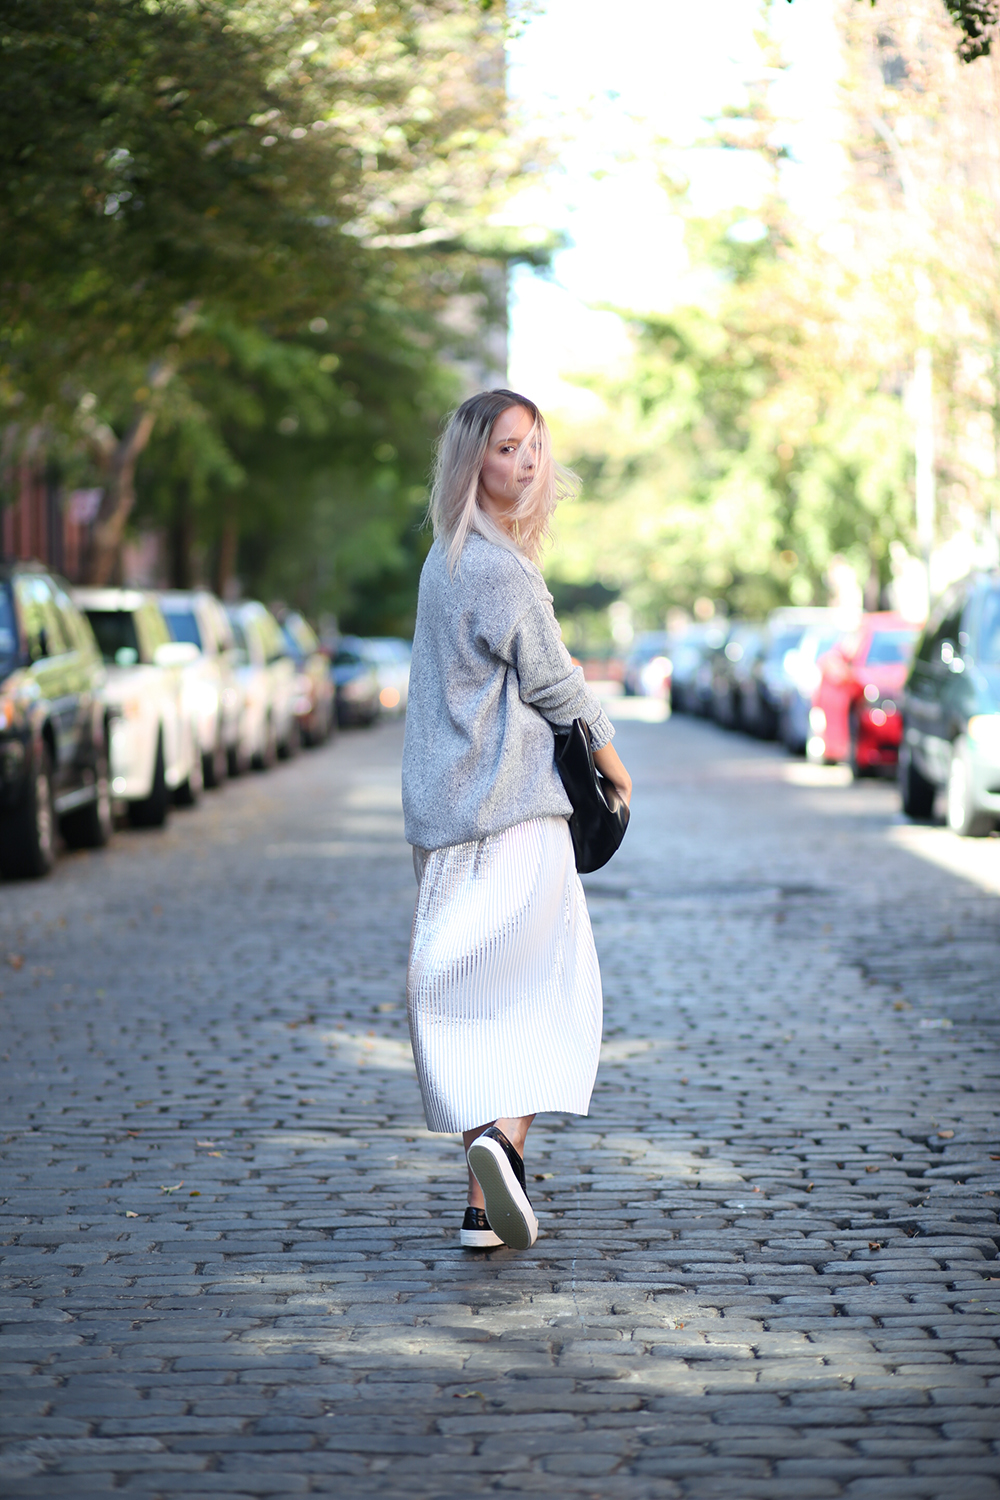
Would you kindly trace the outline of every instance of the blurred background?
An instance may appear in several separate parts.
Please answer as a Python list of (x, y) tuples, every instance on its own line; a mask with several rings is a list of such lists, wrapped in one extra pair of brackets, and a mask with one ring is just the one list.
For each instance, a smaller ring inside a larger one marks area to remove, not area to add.
[(304, 613), (322, 635), (408, 636), (428, 533), (421, 527), (431, 449), (447, 410), (470, 390), (510, 380), (550, 413), (562, 457), (584, 476), (583, 496), (561, 513), (547, 571), (568, 642), (580, 657), (620, 660), (641, 634), (740, 617), (763, 622), (776, 607), (893, 610), (915, 624), (953, 580), (997, 562), (1000, 428), (1000, 119), (995, 6), (956, 0), (717, 0), (708, 10), (667, 0), (624, 0), (611, 16), (593, 0), (184, 3), (48, 0), (7, 9), (0, 97), (3, 154), (2, 557), (38, 559), (76, 584), (211, 590), (225, 601), (248, 595)]

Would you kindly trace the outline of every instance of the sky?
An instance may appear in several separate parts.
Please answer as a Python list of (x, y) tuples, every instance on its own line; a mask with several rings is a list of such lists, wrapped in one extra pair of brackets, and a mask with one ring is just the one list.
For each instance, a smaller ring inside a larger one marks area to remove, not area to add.
[[(761, 59), (753, 36), (761, 21), (760, 0), (714, 0), (710, 6), (680, 0), (539, 0), (538, 12), (508, 47), (508, 89), (526, 127), (552, 141), (556, 159), (541, 183), (519, 196), (504, 215), (508, 222), (543, 225), (567, 238), (547, 278), (521, 267), (512, 275), (509, 382), (552, 412), (580, 418), (593, 398), (572, 383), (572, 374), (623, 366), (630, 348), (626, 325), (610, 307), (637, 312), (665, 311), (683, 294), (685, 262), (679, 227), (656, 180), (655, 141), (667, 138), (679, 148), (696, 207), (710, 212), (737, 202), (751, 207), (756, 187), (746, 165), (729, 153), (690, 149), (706, 131), (705, 118), (725, 105), (741, 102), (746, 78), (760, 75)], [(795, 159), (787, 171), (786, 188), (795, 207), (820, 228), (835, 218), (839, 169), (837, 113), (838, 46), (833, 21), (834, 0), (773, 0), (771, 25), (789, 65), (776, 82), (771, 99)]]

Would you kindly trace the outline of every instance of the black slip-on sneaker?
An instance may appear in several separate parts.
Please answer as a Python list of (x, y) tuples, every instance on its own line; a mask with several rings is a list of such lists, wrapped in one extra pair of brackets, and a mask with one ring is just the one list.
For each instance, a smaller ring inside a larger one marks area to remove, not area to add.
[(483, 1191), (489, 1224), (505, 1244), (516, 1249), (526, 1249), (535, 1243), (538, 1231), (537, 1220), (527, 1196), (522, 1158), (503, 1133), (496, 1126), (490, 1126), (474, 1140), (468, 1151), (469, 1165)]
[(484, 1210), (468, 1206), (466, 1210), (460, 1233), (460, 1243), (462, 1247), (473, 1249), (483, 1249), (494, 1248), (504, 1243), (491, 1227), (487, 1216)]

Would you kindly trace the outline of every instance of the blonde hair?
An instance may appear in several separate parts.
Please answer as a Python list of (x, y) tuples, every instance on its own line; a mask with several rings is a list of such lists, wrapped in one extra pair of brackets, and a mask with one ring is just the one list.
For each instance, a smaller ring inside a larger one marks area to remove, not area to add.
[[(475, 531), (497, 544), (522, 553), (537, 564), (548, 535), (552, 513), (559, 501), (579, 492), (577, 475), (553, 461), (549, 430), (538, 408), (530, 399), (504, 388), (478, 393), (464, 402), (453, 412), (437, 449), (429, 511), (434, 534), (444, 545), (450, 572), (455, 573), (469, 532)], [(510, 532), (497, 525), (482, 508), (479, 497), (481, 473), (495, 422), (510, 407), (520, 407), (531, 417), (532, 427), (518, 448), (515, 473), (532, 466), (532, 475), (512, 508), (512, 526)]]

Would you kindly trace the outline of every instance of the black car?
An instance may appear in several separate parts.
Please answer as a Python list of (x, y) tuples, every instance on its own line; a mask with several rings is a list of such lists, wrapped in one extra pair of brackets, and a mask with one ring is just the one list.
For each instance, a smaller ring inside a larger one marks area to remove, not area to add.
[(946, 789), (947, 824), (959, 835), (984, 836), (1000, 821), (1000, 571), (973, 574), (949, 588), (933, 610), (916, 650), (902, 697), (902, 741), (897, 765), (904, 813), (911, 817), (930, 817), (938, 789)]
[(711, 658), (712, 674), (713, 718), (724, 727), (736, 729), (745, 727), (745, 697), (748, 683), (763, 646), (763, 627), (747, 622), (736, 622), (732, 627), (724, 645), (713, 652)]
[(710, 715), (712, 707), (712, 653), (724, 645), (727, 635), (727, 625), (714, 621), (708, 624), (699, 624), (689, 627), (679, 639), (672, 654), (671, 705), (673, 712)]
[(339, 725), (372, 725), (378, 717), (380, 710), (380, 683), (377, 663), (363, 637), (344, 636), (339, 642), (332, 661), (331, 676), (336, 688), (336, 716)]
[(778, 734), (784, 697), (790, 681), (785, 663), (789, 653), (797, 648), (805, 632), (807, 621), (791, 622), (771, 619), (764, 635), (745, 689), (743, 728), (762, 739), (776, 739)]
[(102, 659), (89, 624), (70, 599), (66, 585), (36, 564), (0, 564), (0, 873), (8, 877), (39, 877), (49, 872), (55, 859), (57, 827), (72, 847), (97, 847), (106, 843), (112, 830), (105, 710), (101, 695), (105, 675)]

